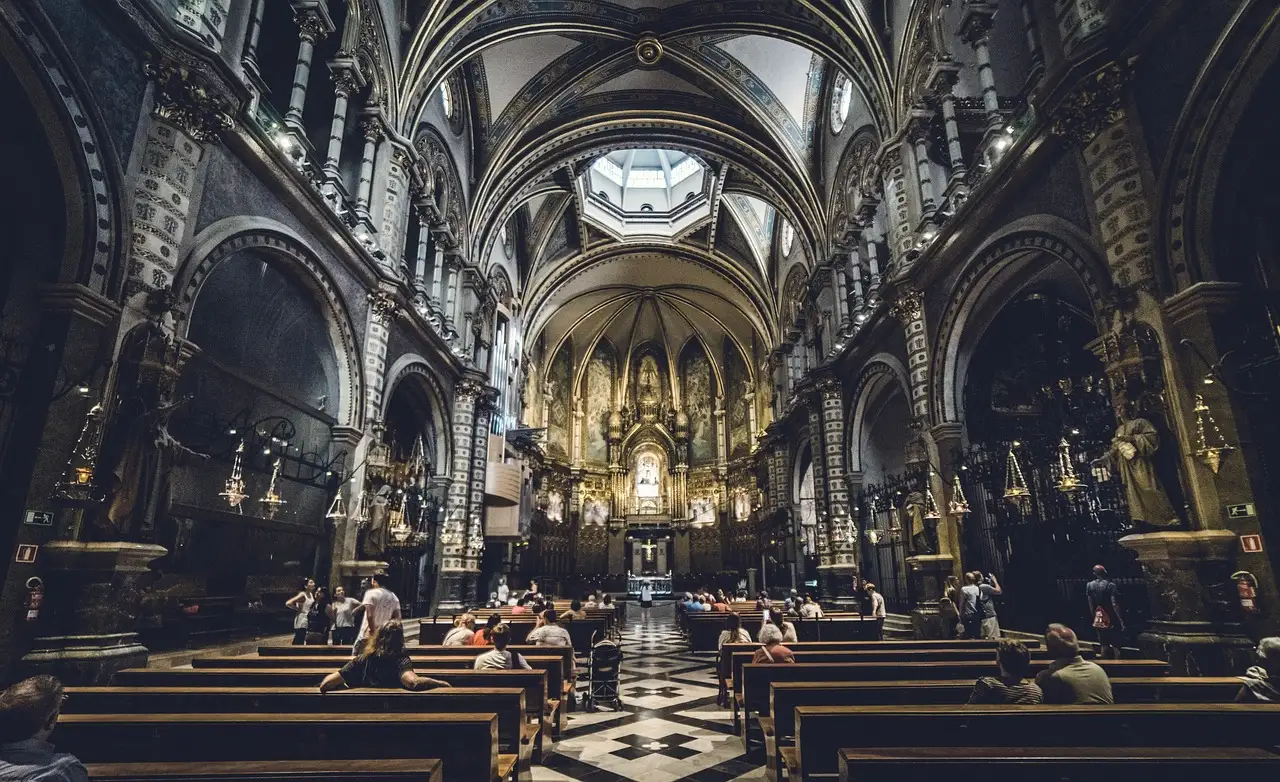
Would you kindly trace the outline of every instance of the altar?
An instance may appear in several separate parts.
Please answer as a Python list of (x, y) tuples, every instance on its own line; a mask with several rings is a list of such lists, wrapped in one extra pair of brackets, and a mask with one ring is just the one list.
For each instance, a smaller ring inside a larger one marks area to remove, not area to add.
[(670, 573), (664, 576), (660, 575), (652, 575), (638, 576), (628, 573), (628, 596), (638, 598), (643, 585), (647, 584), (653, 596), (668, 596), (672, 594), (672, 578)]

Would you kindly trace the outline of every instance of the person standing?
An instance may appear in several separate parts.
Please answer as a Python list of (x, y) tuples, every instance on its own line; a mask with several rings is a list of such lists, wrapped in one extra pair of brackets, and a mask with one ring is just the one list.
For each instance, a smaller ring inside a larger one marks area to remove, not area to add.
[(308, 624), (308, 615), (314, 603), (314, 595), (316, 587), (315, 581), (309, 577), (302, 580), (300, 592), (285, 602), (285, 606), (295, 612), (293, 627), (294, 633), (292, 645), (304, 645), (306, 640)]
[(89, 777), (85, 768), (74, 755), (56, 752), (49, 739), (56, 726), (65, 696), (61, 682), (52, 676), (40, 675), (19, 682), (0, 693), (0, 782), (32, 781), (45, 782), (89, 782)]
[(884, 621), (887, 615), (886, 607), (884, 598), (878, 591), (874, 583), (867, 582), (864, 587), (870, 602), (870, 615), (876, 622), (876, 630), (877, 640), (883, 640), (883, 629)]
[(370, 587), (365, 593), (361, 602), (364, 613), (364, 621), (360, 623), (353, 654), (359, 654), (361, 643), (390, 621), (401, 619), (401, 605), (397, 596), (390, 590), (383, 586), (389, 579), (385, 572), (378, 572), (371, 578)]
[(1062, 624), (1050, 624), (1045, 634), (1045, 647), (1055, 660), (1036, 676), (1035, 682), (1043, 692), (1043, 702), (1047, 704), (1114, 704), (1114, 699), (1110, 682), (1105, 670), (1094, 662), (1084, 660), (1080, 654), (1077, 636), (1074, 631)]
[(355, 642), (357, 633), (356, 623), (357, 619), (356, 613), (361, 605), (360, 601), (347, 596), (344, 587), (339, 586), (334, 589), (333, 598), (328, 610), (333, 623), (333, 645), (350, 646)]
[(1119, 659), (1119, 649), (1125, 630), (1123, 618), (1118, 601), (1118, 586), (1108, 576), (1106, 568), (1100, 564), (1094, 566), (1092, 570), (1094, 578), (1085, 586), (1093, 626), (1097, 633), (1103, 659)]
[(313, 603), (307, 614), (307, 631), (306, 644), (311, 645), (329, 645), (329, 632), (332, 620), (330, 614), (330, 600), (327, 588), (322, 586), (316, 589)]

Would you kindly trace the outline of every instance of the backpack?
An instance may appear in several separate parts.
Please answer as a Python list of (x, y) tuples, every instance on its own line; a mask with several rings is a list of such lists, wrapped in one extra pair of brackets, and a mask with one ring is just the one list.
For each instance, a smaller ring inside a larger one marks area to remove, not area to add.
[(1093, 628), (1102, 630), (1111, 628), (1112, 624), (1110, 616), (1108, 612), (1100, 605), (1095, 608), (1093, 620), (1092, 624)]

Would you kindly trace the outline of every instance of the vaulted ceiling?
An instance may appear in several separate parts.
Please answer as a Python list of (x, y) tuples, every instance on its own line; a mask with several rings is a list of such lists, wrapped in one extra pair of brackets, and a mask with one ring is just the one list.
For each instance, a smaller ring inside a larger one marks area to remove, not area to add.
[[(526, 345), (541, 336), (551, 348), (569, 334), (588, 343), (603, 335), (618, 349), (650, 339), (678, 351), (688, 335), (701, 334), (707, 344), (722, 344), (727, 336), (749, 356), (752, 343), (770, 347), (778, 340), (779, 234), (784, 223), (795, 229), (795, 256), (814, 260), (826, 254), (826, 205), (818, 175), (823, 121), (833, 77), (847, 73), (858, 88), (849, 124), (889, 130), (892, 98), (888, 63), (877, 34), (860, 3), (843, 0), (686, 0), (457, 0), (421, 6), (422, 19), (407, 37), (401, 94), (402, 126), (412, 134), (442, 80), (462, 79), (472, 95), (476, 163), (469, 218), (473, 257), (488, 258), (502, 226), (524, 209), (529, 260), (520, 282), (525, 308)], [(584, 175), (600, 157), (640, 149), (666, 150), (667, 160), (693, 156), (706, 171), (711, 212), (686, 221), (666, 236), (618, 231), (583, 216), (592, 189)]]

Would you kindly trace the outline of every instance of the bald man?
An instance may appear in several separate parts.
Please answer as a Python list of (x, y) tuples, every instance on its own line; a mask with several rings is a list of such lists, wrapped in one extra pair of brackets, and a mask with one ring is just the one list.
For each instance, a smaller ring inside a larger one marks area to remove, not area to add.
[(1095, 663), (1083, 659), (1080, 654), (1078, 639), (1074, 631), (1062, 624), (1050, 624), (1044, 636), (1047, 651), (1054, 657), (1054, 662), (1038, 675), (1035, 680), (1043, 692), (1043, 704), (1114, 704), (1114, 699), (1110, 683), (1105, 671)]

